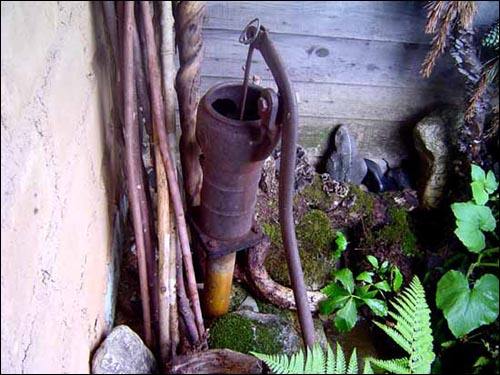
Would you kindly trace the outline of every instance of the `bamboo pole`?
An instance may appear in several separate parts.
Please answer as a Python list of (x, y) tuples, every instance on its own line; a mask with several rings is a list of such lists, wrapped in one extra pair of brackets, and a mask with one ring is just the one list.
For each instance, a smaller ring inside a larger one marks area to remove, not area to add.
[[(133, 34), (135, 25), (134, 18), (134, 2), (125, 2), (124, 7), (123, 54), (124, 63), (123, 76), (124, 97), (123, 104), (124, 120), (127, 179), (128, 191), (133, 221), (135, 238), (138, 258), (140, 286), (144, 325), (144, 333), (146, 345), (151, 348), (153, 344), (151, 326), (151, 315), (149, 293), (145, 246), (140, 203), (139, 191), (144, 188), (142, 181), (139, 177), (141, 172), (137, 167), (136, 161), (140, 154), (140, 145), (137, 145), (138, 138), (138, 127), (134, 125), (137, 118), (135, 99), (134, 67), (133, 60)], [(139, 155), (136, 154), (139, 148)]]
[(176, 218), (177, 227), (183, 258), (190, 300), (193, 310), (199, 335), (201, 338), (205, 338), (205, 332), (196, 281), (194, 271), (189, 243), (185, 218), (180, 192), (172, 162), (168, 144), (167, 134), (164, 124), (164, 111), (159, 84), (161, 79), (158, 58), (154, 38), (152, 21), (150, 17), (150, 10), (149, 1), (141, 2), (141, 5), (148, 56), (148, 64), (150, 80), (150, 86), (154, 123), (157, 129), (161, 154), (168, 180), (172, 202)]
[[(138, 30), (137, 21), (133, 36), (134, 72), (135, 76), (137, 119), (136, 124), (138, 127), (138, 144), (140, 156), (137, 161), (143, 186), (144, 188), (139, 191), (143, 230), (144, 234), (144, 242), (148, 275), (148, 281), (150, 296), (154, 342), (158, 338), (159, 332), (158, 282), (157, 275), (157, 266), (155, 250), (155, 234), (152, 201), (150, 192), (149, 183), (142, 155), (143, 151), (142, 146), (143, 135), (145, 128), (150, 137), (152, 128), (150, 112), (150, 104), (144, 67)], [(152, 146), (152, 141), (150, 140), (148, 151), (152, 160), (154, 160)]]
[[(169, 191), (166, 173), (161, 160), (161, 152), (158, 145), (156, 131), (155, 135), (155, 164), (157, 183), (158, 235), (159, 243), (159, 292), (160, 326), (159, 337), (161, 362), (165, 364), (174, 359), (179, 341), (178, 333), (179, 329), (178, 324), (176, 274), (176, 261), (177, 239), (175, 232), (175, 221), (169, 199)], [(165, 111), (165, 122), (170, 141), (175, 140), (175, 106), (174, 73), (175, 69), (174, 60), (174, 41), (172, 7), (170, 1), (163, 1), (161, 5), (161, 47), (160, 51), (162, 66), (162, 82)], [(170, 142), (170, 150), (174, 154), (172, 144)]]

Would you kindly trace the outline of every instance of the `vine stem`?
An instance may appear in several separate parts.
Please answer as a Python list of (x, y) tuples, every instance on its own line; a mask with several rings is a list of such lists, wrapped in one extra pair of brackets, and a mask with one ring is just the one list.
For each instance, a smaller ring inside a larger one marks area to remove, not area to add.
[(481, 261), (482, 257), (490, 253), (494, 253), (499, 251), (499, 247), (493, 247), (495, 248), (490, 248), (486, 250), (485, 250), (479, 254), (476, 262), (475, 262), (470, 265), (466, 275), (466, 279), (468, 280), (473, 271), (475, 267), (481, 266), (488, 267), (494, 267), (498, 268), (499, 266), (498, 262), (496, 263), (487, 262), (485, 263), (481, 263)]

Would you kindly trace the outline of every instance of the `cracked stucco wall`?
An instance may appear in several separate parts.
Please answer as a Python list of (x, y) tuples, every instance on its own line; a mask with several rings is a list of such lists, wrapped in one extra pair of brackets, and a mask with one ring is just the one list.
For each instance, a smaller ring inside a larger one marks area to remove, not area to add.
[(99, 79), (110, 73), (99, 65), (107, 58), (99, 51), (100, 39), (95, 37), (95, 5), (90, 2), (1, 2), (1, 373), (89, 373), (89, 355), (110, 327), (113, 317), (113, 251), (113, 229), (116, 225), (116, 183), (108, 168), (119, 159), (108, 146), (114, 136), (110, 116), (110, 89), (99, 87)]

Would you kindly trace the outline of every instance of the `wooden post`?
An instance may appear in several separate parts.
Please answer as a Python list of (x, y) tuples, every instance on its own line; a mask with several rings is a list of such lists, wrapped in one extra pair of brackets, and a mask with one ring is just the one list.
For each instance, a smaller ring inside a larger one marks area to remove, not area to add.
[[(157, 223), (159, 258), (159, 313), (160, 323), (159, 342), (161, 362), (164, 366), (176, 355), (176, 349), (179, 341), (178, 332), (179, 331), (177, 309), (176, 264), (177, 237), (175, 231), (175, 221), (170, 203), (167, 176), (163, 165), (156, 132), (155, 133), (155, 163), (157, 186)], [(174, 22), (172, 12), (171, 1), (161, 2), (161, 27), (162, 33), (160, 54), (162, 61), (162, 76), (166, 125), (170, 140), (175, 137), (175, 105), (174, 74), (175, 70), (174, 59), (174, 43), (173, 26)], [(169, 151), (175, 150), (171, 146)]]
[(200, 154), (200, 149), (196, 140), (196, 113), (199, 100), (200, 72), (203, 51), (202, 30), (203, 19), (205, 15), (206, 2), (200, 1), (181, 1), (176, 3), (174, 15), (175, 19), (176, 41), (178, 48), (180, 65), (176, 80), (176, 88), (179, 106), (180, 123), (182, 132), (180, 140), (180, 152), (186, 200), (188, 211), (194, 206), (199, 205), (202, 177), (202, 173), (199, 160)]

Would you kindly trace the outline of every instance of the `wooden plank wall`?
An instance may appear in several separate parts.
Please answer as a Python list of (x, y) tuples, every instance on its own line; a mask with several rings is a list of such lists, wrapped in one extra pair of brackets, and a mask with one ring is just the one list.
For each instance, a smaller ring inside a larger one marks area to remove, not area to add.
[[(439, 103), (458, 103), (461, 99), (461, 81), (448, 57), (441, 57), (430, 80), (424, 80), (418, 72), (428, 50), (430, 37), (423, 32), (426, 20), (424, 6), (425, 2), (411, 1), (287, 1), (209, 1), (204, 27), (205, 57), (202, 69), (202, 94), (215, 83), (242, 79), (247, 47), (238, 42), (239, 35), (248, 22), (256, 17), (270, 30), (272, 39), (286, 63), (299, 97), (299, 143), (312, 150), (312, 155), (319, 156), (326, 145), (331, 127), (341, 123), (349, 126), (357, 142), (360, 152), (367, 157), (384, 158), (392, 165), (397, 165), (410, 154), (412, 149), (411, 130), (416, 121)], [(252, 74), (265, 87), (275, 87), (272, 77), (261, 56), (255, 52), (252, 65)], [(491, 24), (498, 16), (498, 2), (479, 2), (480, 11), (475, 22), (482, 25)]]

